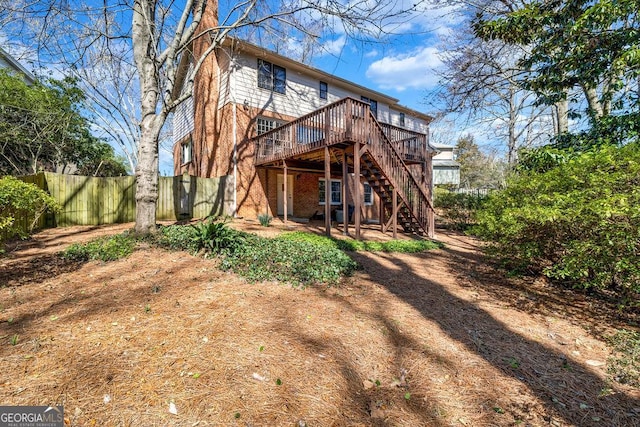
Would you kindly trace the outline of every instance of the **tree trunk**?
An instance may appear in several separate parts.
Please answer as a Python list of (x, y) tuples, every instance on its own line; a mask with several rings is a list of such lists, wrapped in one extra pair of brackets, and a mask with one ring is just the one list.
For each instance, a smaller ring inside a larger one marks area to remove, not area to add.
[(508, 151), (507, 156), (508, 164), (513, 165), (516, 160), (516, 150), (517, 146), (516, 133), (516, 126), (517, 122), (518, 114), (515, 96), (516, 89), (512, 86), (510, 86), (509, 91), (509, 107), (508, 138)]
[(564, 133), (568, 132), (568, 99), (565, 98), (555, 104), (555, 116), (556, 126), (555, 131), (556, 137)]
[(604, 111), (601, 103), (600, 103), (596, 89), (592, 86), (582, 85), (583, 90), (586, 98), (588, 102), (589, 110), (591, 116), (596, 119), (603, 117)]
[(135, 232), (138, 234), (150, 234), (155, 232), (156, 228), (156, 204), (158, 196), (159, 167), (158, 160), (158, 140), (161, 127), (162, 119), (154, 115), (146, 116), (141, 125), (141, 135), (139, 143), (138, 160), (136, 171), (136, 213)]
[(156, 51), (155, 2), (150, 0), (136, 0), (134, 4), (132, 34), (135, 64), (138, 70), (140, 83), (141, 109), (140, 139), (138, 147), (138, 162), (136, 170), (136, 215), (135, 232), (139, 234), (150, 234), (155, 232), (156, 220), (156, 203), (158, 196), (158, 141), (161, 128), (164, 122), (165, 114), (157, 111), (159, 96), (159, 79), (158, 66), (156, 62)]

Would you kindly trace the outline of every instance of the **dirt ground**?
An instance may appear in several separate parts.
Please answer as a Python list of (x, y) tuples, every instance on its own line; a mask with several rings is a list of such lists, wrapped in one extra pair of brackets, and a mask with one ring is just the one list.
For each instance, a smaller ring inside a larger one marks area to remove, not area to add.
[[(602, 338), (626, 321), (612, 304), (553, 288), (542, 280), (510, 279), (483, 260), (477, 242), (465, 236), (442, 230), (437, 233), (445, 248), (419, 254), (353, 253), (362, 268), (338, 287), (316, 286), (300, 289), (272, 282), (251, 283), (216, 268), (216, 261), (142, 246), (128, 258), (113, 262), (74, 263), (62, 260), (56, 253), (72, 243), (131, 228), (131, 224), (106, 227), (77, 227), (46, 230), (13, 248), (0, 262), (0, 405), (63, 405), (70, 426), (611, 426), (640, 426), (640, 391), (610, 382), (605, 372), (609, 349)], [(233, 226), (270, 235), (285, 229), (321, 229), (313, 225), (261, 227), (256, 222), (236, 221)], [(388, 238), (369, 228), (364, 234), (367, 239)]]

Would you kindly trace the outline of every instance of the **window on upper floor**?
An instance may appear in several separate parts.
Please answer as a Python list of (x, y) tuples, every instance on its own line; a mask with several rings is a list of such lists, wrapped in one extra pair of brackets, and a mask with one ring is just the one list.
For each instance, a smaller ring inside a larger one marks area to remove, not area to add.
[(181, 145), (181, 164), (185, 164), (191, 162), (192, 160), (192, 142), (190, 138), (189, 140), (182, 144)]
[(319, 84), (319, 93), (320, 99), (328, 99), (328, 84), (325, 82), (320, 81)]
[(370, 109), (372, 113), (376, 119), (378, 118), (377, 109), (378, 111), (378, 106), (377, 101), (364, 96), (361, 96), (361, 100), (364, 102), (368, 103), (370, 107)]
[(258, 87), (284, 94), (286, 91), (286, 69), (261, 59), (258, 59)]
[(259, 135), (263, 134), (283, 124), (283, 122), (270, 118), (260, 117), (256, 121), (256, 134)]
[(401, 126), (405, 126), (405, 113), (401, 112), (400, 114), (399, 112), (399, 125)]

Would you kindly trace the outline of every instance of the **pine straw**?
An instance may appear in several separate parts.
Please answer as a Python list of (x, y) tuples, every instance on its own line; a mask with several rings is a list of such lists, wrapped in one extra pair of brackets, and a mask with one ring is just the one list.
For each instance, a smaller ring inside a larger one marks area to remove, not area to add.
[[(42, 232), (31, 246), (19, 249), (0, 264), (0, 274), (7, 282), (0, 290), (0, 402), (4, 405), (33, 405), (62, 404), (72, 426), (389, 426), (638, 425), (640, 407), (638, 391), (609, 384), (603, 366), (590, 366), (595, 361), (606, 361), (608, 349), (569, 314), (517, 309), (489, 292), (495, 284), (473, 279), (473, 273), (487, 281), (496, 276), (483, 276), (470, 239), (442, 234), (448, 248), (421, 254), (353, 254), (364, 268), (337, 288), (318, 286), (300, 289), (270, 282), (250, 284), (234, 275), (216, 270), (216, 261), (150, 248), (141, 248), (127, 259), (109, 263), (64, 264), (52, 256), (60, 232), (65, 246), (77, 236), (86, 241), (92, 232), (74, 234), (63, 229)], [(50, 265), (46, 277), (37, 274), (38, 259)], [(280, 225), (256, 230), (272, 235), (287, 227)], [(17, 333), (19, 342), (14, 346), (8, 342)], [(177, 415), (169, 413), (170, 402), (175, 404)], [(243, 222), (241, 228), (253, 228), (255, 224)], [(105, 234), (109, 229), (97, 228), (94, 233)], [(382, 238), (369, 229), (369, 238)]]

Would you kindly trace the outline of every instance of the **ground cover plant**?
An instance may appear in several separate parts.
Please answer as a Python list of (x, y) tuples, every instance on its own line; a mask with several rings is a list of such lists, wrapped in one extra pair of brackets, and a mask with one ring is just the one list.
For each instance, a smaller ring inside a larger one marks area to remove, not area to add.
[(78, 261), (84, 261), (97, 260), (106, 262), (128, 257), (134, 250), (138, 241), (133, 235), (128, 232), (115, 235), (102, 237), (90, 241), (86, 243), (74, 243), (62, 252), (62, 257), (69, 260)]
[(371, 241), (347, 239), (338, 239), (307, 232), (290, 232), (281, 234), (280, 239), (285, 240), (310, 242), (322, 246), (340, 249), (346, 251), (396, 252), (405, 253), (414, 253), (441, 248), (442, 244), (438, 242), (423, 239), (417, 240), (400, 240), (378, 241)]
[(640, 331), (627, 329), (622, 329), (617, 331), (609, 337), (609, 342), (613, 348), (613, 354), (608, 361), (608, 372), (614, 380), (623, 384), (628, 384), (636, 387), (640, 387)]
[(161, 227), (157, 239), (158, 244), (173, 250), (186, 250), (193, 254), (200, 252), (207, 256), (219, 256), (221, 268), (226, 271), (232, 271), (252, 281), (275, 280), (302, 286), (318, 283), (337, 284), (341, 277), (350, 275), (358, 265), (343, 251), (377, 251), (414, 253), (439, 248), (441, 244), (428, 240), (397, 240), (382, 242), (335, 239), (306, 232), (296, 232), (284, 233), (274, 238), (263, 237), (233, 229), (224, 221), (217, 219), (208, 219), (193, 225), (173, 225)]

